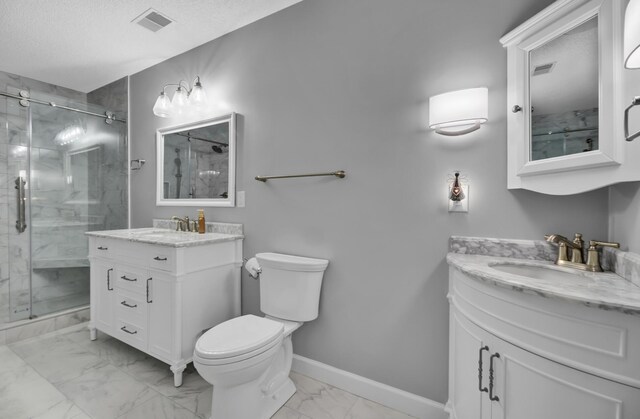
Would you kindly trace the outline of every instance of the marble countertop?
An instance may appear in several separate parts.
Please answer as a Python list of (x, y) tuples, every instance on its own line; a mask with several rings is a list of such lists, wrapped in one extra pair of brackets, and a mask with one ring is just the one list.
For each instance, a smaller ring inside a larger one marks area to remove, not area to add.
[[(547, 260), (536, 260), (473, 254), (449, 253), (446, 261), (453, 267), (473, 278), (482, 282), (513, 290), (543, 297), (560, 299), (602, 309), (618, 311), (629, 314), (640, 315), (640, 286), (612, 272), (605, 272), (599, 273), (578, 271), (574, 269), (558, 266)], [(521, 265), (546, 268), (574, 274), (568, 277), (548, 279), (535, 278), (499, 271), (491, 266), (500, 264)]]
[(220, 242), (240, 240), (245, 237), (241, 234), (207, 233), (201, 234), (190, 232), (180, 232), (168, 229), (156, 228), (138, 228), (136, 229), (126, 229), (86, 232), (85, 234), (89, 236), (125, 240), (132, 242), (136, 242), (173, 247), (189, 247), (210, 244)]

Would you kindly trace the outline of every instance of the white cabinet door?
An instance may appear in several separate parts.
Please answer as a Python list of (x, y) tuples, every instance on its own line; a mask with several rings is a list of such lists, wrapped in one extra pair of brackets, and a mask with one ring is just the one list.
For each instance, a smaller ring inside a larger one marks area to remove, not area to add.
[[(450, 350), (450, 399), (451, 419), (574, 419), (640, 419), (640, 389), (621, 384), (573, 369), (529, 352), (496, 337), (473, 323), (454, 309), (451, 313)], [(482, 382), (479, 381), (479, 350), (489, 348), (482, 353)], [(480, 384), (489, 391), (483, 392), (479, 390)]]
[(114, 284), (115, 280), (114, 267), (107, 263), (99, 260), (93, 260), (90, 267), (91, 289), (91, 319), (94, 326), (107, 333), (112, 333), (114, 319), (113, 312)]
[(451, 411), (451, 419), (489, 419), (491, 412), (491, 406), (487, 396), (489, 382), (488, 377), (489, 347), (486, 342), (488, 333), (471, 323), (459, 313), (452, 309), (450, 321), (450, 348), (449, 407)]
[(492, 419), (565, 419), (569, 418), (592, 419), (640, 419), (640, 389), (635, 388), (597, 377), (546, 359), (494, 337), (490, 342), (493, 355), (500, 354), (493, 361), (495, 376), (494, 394), (500, 400), (492, 402)]
[(149, 338), (148, 339), (148, 352), (153, 355), (162, 359), (169, 360), (174, 359), (177, 355), (173, 349), (173, 345), (177, 345), (173, 331), (177, 329), (175, 324), (181, 316), (177, 316), (177, 311), (175, 306), (174, 287), (179, 286), (171, 278), (152, 271), (149, 275), (145, 285), (148, 311)]

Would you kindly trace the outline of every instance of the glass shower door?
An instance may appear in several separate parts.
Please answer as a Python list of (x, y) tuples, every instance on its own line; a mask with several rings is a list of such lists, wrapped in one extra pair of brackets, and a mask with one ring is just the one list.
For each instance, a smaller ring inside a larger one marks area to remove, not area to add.
[[(89, 285), (88, 242), (85, 231), (127, 227), (127, 149), (126, 124), (118, 122), (105, 123), (106, 119), (60, 108), (32, 103), (26, 110), (29, 130), (28, 143), (19, 151), (25, 155), (12, 164), (11, 171), (17, 183), (21, 177), (25, 180), (25, 202), (24, 206), (26, 229), (22, 233), (16, 225), (10, 237), (10, 252), (12, 256), (11, 284), (15, 281), (14, 271), (18, 278), (27, 277), (30, 285), (25, 287), (24, 280), (16, 282), (12, 297), (15, 314), (22, 313), (19, 317), (39, 316), (89, 304)], [(57, 97), (40, 92), (30, 95), (39, 99), (104, 115), (105, 110), (97, 106), (80, 103), (70, 103), (69, 99)], [(18, 220), (21, 211), (18, 187), (13, 212)]]
[[(27, 229), (27, 215), (29, 211), (28, 188), (30, 130), (30, 110), (19, 105), (18, 101), (8, 99), (3, 101), (6, 130), (3, 130), (3, 142), (7, 146), (6, 159), (2, 158), (2, 164), (6, 174), (2, 187), (0, 203), (2, 214), (6, 216), (6, 223), (2, 223), (2, 236), (7, 238), (2, 249), (2, 275), (6, 284), (6, 304), (3, 300), (0, 305), (7, 308), (0, 319), (4, 323), (27, 319), (31, 316), (30, 239)], [(19, 94), (19, 90), (8, 87), (6, 93)]]

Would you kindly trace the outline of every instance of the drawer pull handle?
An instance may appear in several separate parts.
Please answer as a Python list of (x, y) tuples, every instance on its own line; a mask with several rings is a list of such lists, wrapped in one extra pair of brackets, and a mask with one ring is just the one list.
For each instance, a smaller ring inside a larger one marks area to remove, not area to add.
[(108, 291), (112, 291), (113, 289), (110, 285), (110, 274), (112, 270), (113, 272), (113, 268), (111, 268), (107, 270), (107, 287)]
[(152, 281), (153, 278), (148, 278), (146, 282), (146, 301), (147, 303), (151, 303), (154, 301), (149, 299), (149, 281)]
[(129, 278), (125, 276), (127, 275), (123, 275), (122, 277), (121, 275), (121, 279), (128, 281), (133, 282), (137, 281), (137, 278)]
[(98, 246), (100, 247), (97, 247), (98, 250), (108, 250), (108, 247)]
[(137, 306), (137, 304), (131, 305), (126, 302), (126, 300), (125, 300), (121, 302), (121, 305), (125, 306), (129, 308), (136, 308)]
[(127, 326), (123, 326), (122, 328), (121, 326), (121, 330), (129, 334), (134, 335), (132, 334), (137, 334), (137, 331), (130, 331), (125, 327)]
[(494, 383), (494, 371), (493, 362), (494, 358), (500, 358), (500, 354), (496, 352), (490, 357), (490, 365), (489, 380), (490, 378), (489, 387), (489, 397), (491, 401), (500, 401), (499, 397), (494, 395), (493, 393)]
[(162, 257), (162, 258), (158, 256), (157, 256), (153, 258), (155, 259), (153, 260), (160, 261), (167, 261), (167, 257)]
[(485, 346), (481, 347), (479, 351), (478, 370), (478, 381), (479, 391), (482, 392), (488, 392), (488, 388), (487, 387), (483, 387), (482, 383), (483, 369), (483, 361), (482, 354), (484, 350), (489, 351), (489, 347), (485, 345)]

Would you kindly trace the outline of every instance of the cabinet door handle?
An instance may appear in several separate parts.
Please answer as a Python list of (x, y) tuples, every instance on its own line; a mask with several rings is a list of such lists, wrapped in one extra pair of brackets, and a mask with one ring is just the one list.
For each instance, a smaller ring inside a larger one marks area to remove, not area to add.
[(480, 392), (488, 392), (488, 388), (482, 386), (483, 368), (483, 360), (482, 355), (484, 350), (489, 351), (489, 347), (485, 345), (479, 349), (478, 371), (478, 387)]
[(136, 308), (137, 306), (137, 304), (131, 305), (126, 302), (126, 300), (125, 300), (121, 302), (121, 305), (125, 306), (129, 308)]
[(128, 281), (134, 282), (137, 281), (137, 278), (129, 278), (125, 276), (127, 275), (123, 275), (122, 277), (121, 275), (121, 279)]
[(126, 326), (122, 326), (124, 327), (121, 327), (121, 330), (129, 334), (134, 335), (132, 334), (137, 334), (137, 331), (128, 331), (130, 330), (126, 329)]
[(153, 260), (160, 261), (167, 261), (167, 257), (161, 257), (157, 256), (153, 258), (155, 259)]
[(148, 278), (146, 282), (146, 301), (147, 303), (151, 303), (154, 301), (149, 299), (149, 281), (152, 281), (153, 278)]
[(96, 248), (99, 250), (108, 250), (108, 248), (106, 247), (100, 246)]
[(490, 378), (489, 387), (489, 397), (491, 401), (500, 401), (499, 397), (494, 395), (493, 393), (494, 383), (494, 366), (493, 364), (494, 358), (500, 358), (500, 354), (496, 352), (490, 357), (490, 361), (489, 380)]
[(512, 108), (512, 112), (514, 113), (518, 113), (518, 112), (522, 111), (522, 107), (518, 105), (514, 105)]
[(110, 274), (112, 270), (113, 272), (113, 268), (111, 268), (107, 270), (107, 287), (108, 291), (112, 291), (113, 289), (110, 285)]

